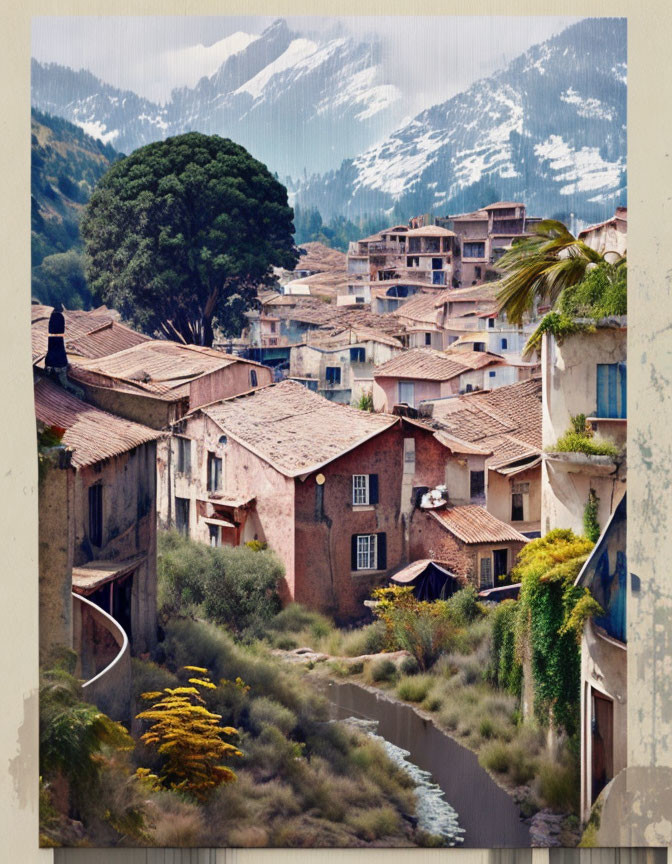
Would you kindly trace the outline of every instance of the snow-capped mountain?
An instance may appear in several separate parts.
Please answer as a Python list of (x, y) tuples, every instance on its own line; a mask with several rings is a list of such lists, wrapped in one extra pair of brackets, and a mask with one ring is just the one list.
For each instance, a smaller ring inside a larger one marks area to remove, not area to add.
[(400, 216), (429, 211), (438, 214), (464, 212), (498, 199), (525, 201), (531, 215), (575, 214), (582, 221), (612, 215), (614, 206), (625, 202), (626, 178), (626, 19), (585, 19), (523, 54), (502, 71), (475, 83), (464, 92), (427, 110), (355, 158), (344, 162), (339, 170), (303, 183), (296, 199), (304, 206), (316, 206), (325, 217), (334, 213), (353, 215), (395, 207)]
[(32, 103), (35, 108), (71, 120), (92, 135), (127, 153), (146, 143), (189, 130), (220, 134), (236, 140), (283, 177), (334, 169), (344, 158), (355, 155), (389, 133), (401, 120), (400, 90), (383, 78), (379, 44), (350, 38), (308, 37), (291, 31), (284, 20), (278, 20), (258, 36), (238, 32), (212, 47), (212, 57), (222, 61), (212, 76), (202, 78), (195, 86), (175, 89), (166, 105), (161, 105), (106, 84), (84, 70), (77, 71), (55, 64), (32, 63)]

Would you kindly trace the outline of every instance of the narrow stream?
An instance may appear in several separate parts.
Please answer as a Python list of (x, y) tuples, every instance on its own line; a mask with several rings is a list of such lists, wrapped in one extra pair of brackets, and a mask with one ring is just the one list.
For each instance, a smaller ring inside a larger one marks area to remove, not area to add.
[[(418, 715), (412, 708), (355, 684), (328, 681), (318, 685), (332, 706), (333, 719), (345, 720), (352, 717), (375, 722), (377, 734), (408, 754), (408, 761), (428, 773), (445, 795), (445, 799), (457, 815), (457, 821), (463, 832), (455, 836), (459, 845), (472, 848), (530, 848), (529, 827), (521, 821), (518, 809), (511, 797), (499, 787), (479, 764), (476, 754), (462, 746), (435, 727), (432, 722)], [(429, 825), (424, 827), (433, 833), (439, 833)]]

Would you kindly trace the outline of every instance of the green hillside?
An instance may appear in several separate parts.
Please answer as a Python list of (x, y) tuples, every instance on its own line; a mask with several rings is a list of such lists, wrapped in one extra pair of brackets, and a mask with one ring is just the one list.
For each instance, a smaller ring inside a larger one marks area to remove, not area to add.
[(91, 137), (77, 126), (64, 120), (33, 110), (31, 120), (31, 233), (32, 297), (49, 304), (59, 300), (69, 308), (86, 308), (90, 302), (90, 296), (83, 273), (79, 229), (79, 221), (83, 207), (88, 200), (95, 184), (113, 162), (123, 157), (113, 148)]

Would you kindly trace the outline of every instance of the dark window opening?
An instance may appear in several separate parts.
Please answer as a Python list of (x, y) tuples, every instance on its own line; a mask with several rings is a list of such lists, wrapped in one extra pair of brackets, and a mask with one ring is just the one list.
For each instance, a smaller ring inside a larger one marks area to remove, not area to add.
[(189, 519), (190, 503), (189, 499), (175, 497), (175, 505), (176, 525), (177, 531), (185, 536), (189, 536)]
[(428, 333), (425, 333), (425, 345), (427, 346), (431, 346), (432, 340), (432, 335), (430, 332), (426, 332)]
[(433, 256), (432, 261), (432, 270), (442, 270), (443, 268), (443, 259), (441, 258), (434, 258)]
[(177, 455), (177, 471), (188, 476), (191, 474), (191, 440), (184, 438), (177, 438), (177, 445), (178, 450)]
[(489, 371), (489, 377), (492, 378), (496, 377), (496, 373), (494, 370), (490, 370), (492, 371)]
[(482, 278), (482, 269), (480, 266), (476, 266), (475, 269), (475, 277), (478, 279)]
[(209, 536), (209, 545), (212, 547), (221, 547), (221, 529), (219, 525), (208, 524)]
[(511, 521), (523, 521), (524, 517), (523, 502), (523, 495), (520, 493), (514, 493), (512, 496), (512, 502)]
[(208, 453), (208, 457), (207, 472), (208, 470), (207, 481), (207, 488), (209, 492), (215, 492), (221, 490), (222, 474), (222, 459), (216, 456), (212, 453)]
[(472, 498), (482, 497), (485, 493), (485, 471), (470, 471), (470, 494)]
[(361, 347), (350, 348), (350, 363), (361, 363), (365, 362), (365, 348)]
[(341, 383), (341, 371), (340, 367), (331, 367), (327, 366), (326, 369), (326, 380), (327, 384), (335, 385)]
[(508, 341), (506, 338), (502, 338), (501, 341), (501, 349), (504, 350), (508, 348)]
[(485, 242), (470, 242), (463, 244), (463, 257), (470, 258), (483, 258), (485, 255)]
[(483, 352), (485, 351), (485, 343), (481, 342), (475, 342), (473, 348), (474, 351)]
[(257, 387), (258, 385), (258, 379), (256, 370), (252, 369), (254, 370), (250, 370), (250, 381), (251, 387)]
[(508, 571), (508, 549), (493, 550), (494, 578), (496, 579), (501, 576), (505, 576)]
[(102, 484), (99, 483), (90, 487), (88, 491), (89, 515), (89, 539), (92, 545), (99, 547), (102, 546), (103, 534), (102, 494), (103, 489)]
[(488, 321), (488, 327), (490, 328), (494, 328), (495, 326), (495, 319), (493, 318), (489, 318)]

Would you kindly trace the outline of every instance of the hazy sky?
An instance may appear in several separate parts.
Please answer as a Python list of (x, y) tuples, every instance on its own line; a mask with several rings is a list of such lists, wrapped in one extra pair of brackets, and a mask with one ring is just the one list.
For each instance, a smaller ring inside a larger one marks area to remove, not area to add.
[[(240, 37), (228, 42), (222, 41), (237, 33), (257, 35), (277, 17), (248, 16), (196, 17), (86, 17), (33, 18), (32, 55), (42, 62), (56, 62), (76, 69), (85, 68), (106, 82), (157, 101), (167, 101), (174, 86), (193, 86), (203, 75), (212, 75)], [(384, 17), (336, 18), (320, 17), (287, 17), (290, 28), (304, 36), (314, 34), (351, 34), (365, 42), (374, 33), (382, 40), (385, 83), (396, 84), (407, 95), (409, 115), (427, 106), (444, 101), (476, 80), (500, 68), (535, 43), (543, 41), (578, 19), (567, 17)]]

